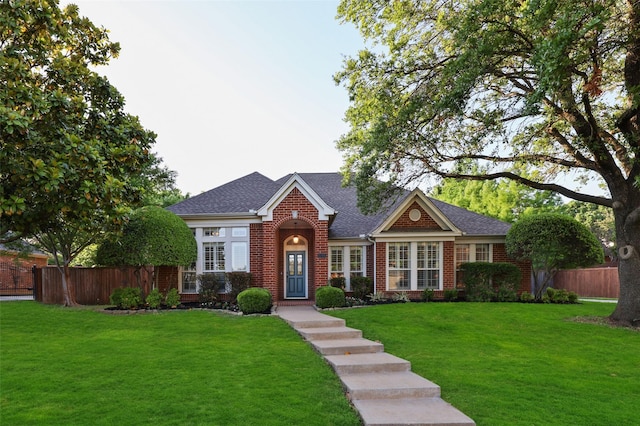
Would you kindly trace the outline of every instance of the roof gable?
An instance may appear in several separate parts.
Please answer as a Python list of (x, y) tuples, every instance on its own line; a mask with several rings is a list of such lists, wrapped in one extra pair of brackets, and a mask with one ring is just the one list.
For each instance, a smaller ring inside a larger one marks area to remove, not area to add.
[(257, 215), (262, 217), (269, 221), (273, 219), (273, 212), (278, 205), (296, 188), (318, 211), (318, 220), (327, 220), (336, 213), (335, 209), (328, 205), (313, 188), (304, 181), (300, 175), (294, 172), (285, 182), (269, 199), (268, 201), (257, 210)]
[(380, 236), (384, 233), (395, 232), (421, 232), (432, 233), (440, 235), (445, 234), (452, 235), (462, 235), (462, 231), (445, 215), (439, 209), (421, 190), (415, 189), (410, 193), (399, 203), (391, 213), (372, 233), (375, 236)]

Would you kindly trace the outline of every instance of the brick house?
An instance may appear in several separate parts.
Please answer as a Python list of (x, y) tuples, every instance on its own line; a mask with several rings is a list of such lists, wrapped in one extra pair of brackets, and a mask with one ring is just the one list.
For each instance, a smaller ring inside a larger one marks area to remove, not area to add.
[[(428, 197), (421, 190), (407, 191), (384, 212), (371, 215), (362, 215), (357, 206), (356, 188), (342, 186), (342, 176), (337, 173), (294, 173), (274, 181), (256, 172), (195, 196), (168, 208), (183, 219), (193, 231), (198, 247), (198, 262), (180, 272), (179, 289), (184, 300), (195, 300), (198, 288), (196, 274), (244, 271), (252, 273), (253, 285), (270, 289), (275, 302), (304, 301), (313, 302), (316, 288), (326, 285), (330, 277), (345, 276), (346, 290), (350, 291), (350, 278), (354, 276), (372, 276), (376, 293), (408, 292), (410, 297), (417, 299), (425, 288), (433, 289), (437, 298), (444, 290), (456, 288), (460, 277), (456, 269), (459, 264), (471, 261), (508, 262), (504, 242), (510, 225)], [(529, 290), (530, 268), (520, 264), (523, 274), (521, 291)]]

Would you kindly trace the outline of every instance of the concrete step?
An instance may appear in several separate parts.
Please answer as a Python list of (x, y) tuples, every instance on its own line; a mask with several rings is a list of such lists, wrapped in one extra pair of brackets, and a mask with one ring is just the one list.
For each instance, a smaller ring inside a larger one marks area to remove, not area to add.
[(342, 355), (368, 353), (372, 353), (383, 352), (384, 348), (383, 344), (366, 339), (360, 338), (354, 339), (339, 339), (317, 340), (310, 341), (311, 345), (322, 355)]
[(292, 319), (287, 321), (293, 329), (308, 328), (330, 328), (345, 327), (345, 320), (341, 319), (324, 316), (324, 318), (298, 319)]
[(365, 425), (370, 426), (395, 425), (433, 425), (461, 426), (476, 425), (473, 420), (451, 405), (440, 398), (407, 398), (405, 399), (378, 399), (354, 400), (353, 404), (358, 411)]
[(395, 372), (410, 371), (411, 366), (410, 362), (390, 354), (383, 352), (378, 353), (343, 355), (329, 355), (324, 357), (339, 376), (346, 374), (380, 373), (387, 372)]
[(346, 389), (351, 400), (374, 399), (428, 398), (440, 397), (440, 387), (432, 382), (410, 371), (405, 372), (383, 373), (355, 374), (343, 375), (340, 378)]
[(295, 328), (305, 339), (309, 341), (334, 339), (347, 339), (362, 338), (362, 332), (359, 330), (347, 327), (316, 327), (312, 328)]

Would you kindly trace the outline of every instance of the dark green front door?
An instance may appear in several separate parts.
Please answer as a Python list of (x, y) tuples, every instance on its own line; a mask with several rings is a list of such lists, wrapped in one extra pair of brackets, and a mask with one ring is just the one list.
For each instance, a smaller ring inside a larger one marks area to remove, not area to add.
[(306, 297), (305, 262), (305, 252), (301, 251), (293, 251), (287, 252), (286, 267), (287, 271), (286, 278), (286, 293), (285, 297), (290, 298), (302, 298)]

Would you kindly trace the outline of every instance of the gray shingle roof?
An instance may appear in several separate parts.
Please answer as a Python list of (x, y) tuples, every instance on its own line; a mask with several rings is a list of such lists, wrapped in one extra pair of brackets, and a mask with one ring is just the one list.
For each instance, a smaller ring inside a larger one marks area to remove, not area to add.
[[(287, 175), (275, 181), (255, 172), (171, 206), (167, 209), (181, 216), (204, 215), (247, 214), (262, 207), (281, 187), (292, 175)], [(366, 215), (362, 214), (357, 206), (356, 188), (352, 186), (342, 187), (342, 176), (338, 173), (299, 173), (300, 177), (331, 207), (337, 211), (336, 217), (332, 223), (329, 234), (329, 238), (356, 238), (362, 234), (369, 234), (380, 225), (387, 217), (388, 212)], [(494, 236), (505, 235), (510, 228), (509, 224), (430, 198), (435, 206), (457, 227), (469, 236)], [(403, 202), (402, 197), (391, 208)]]

